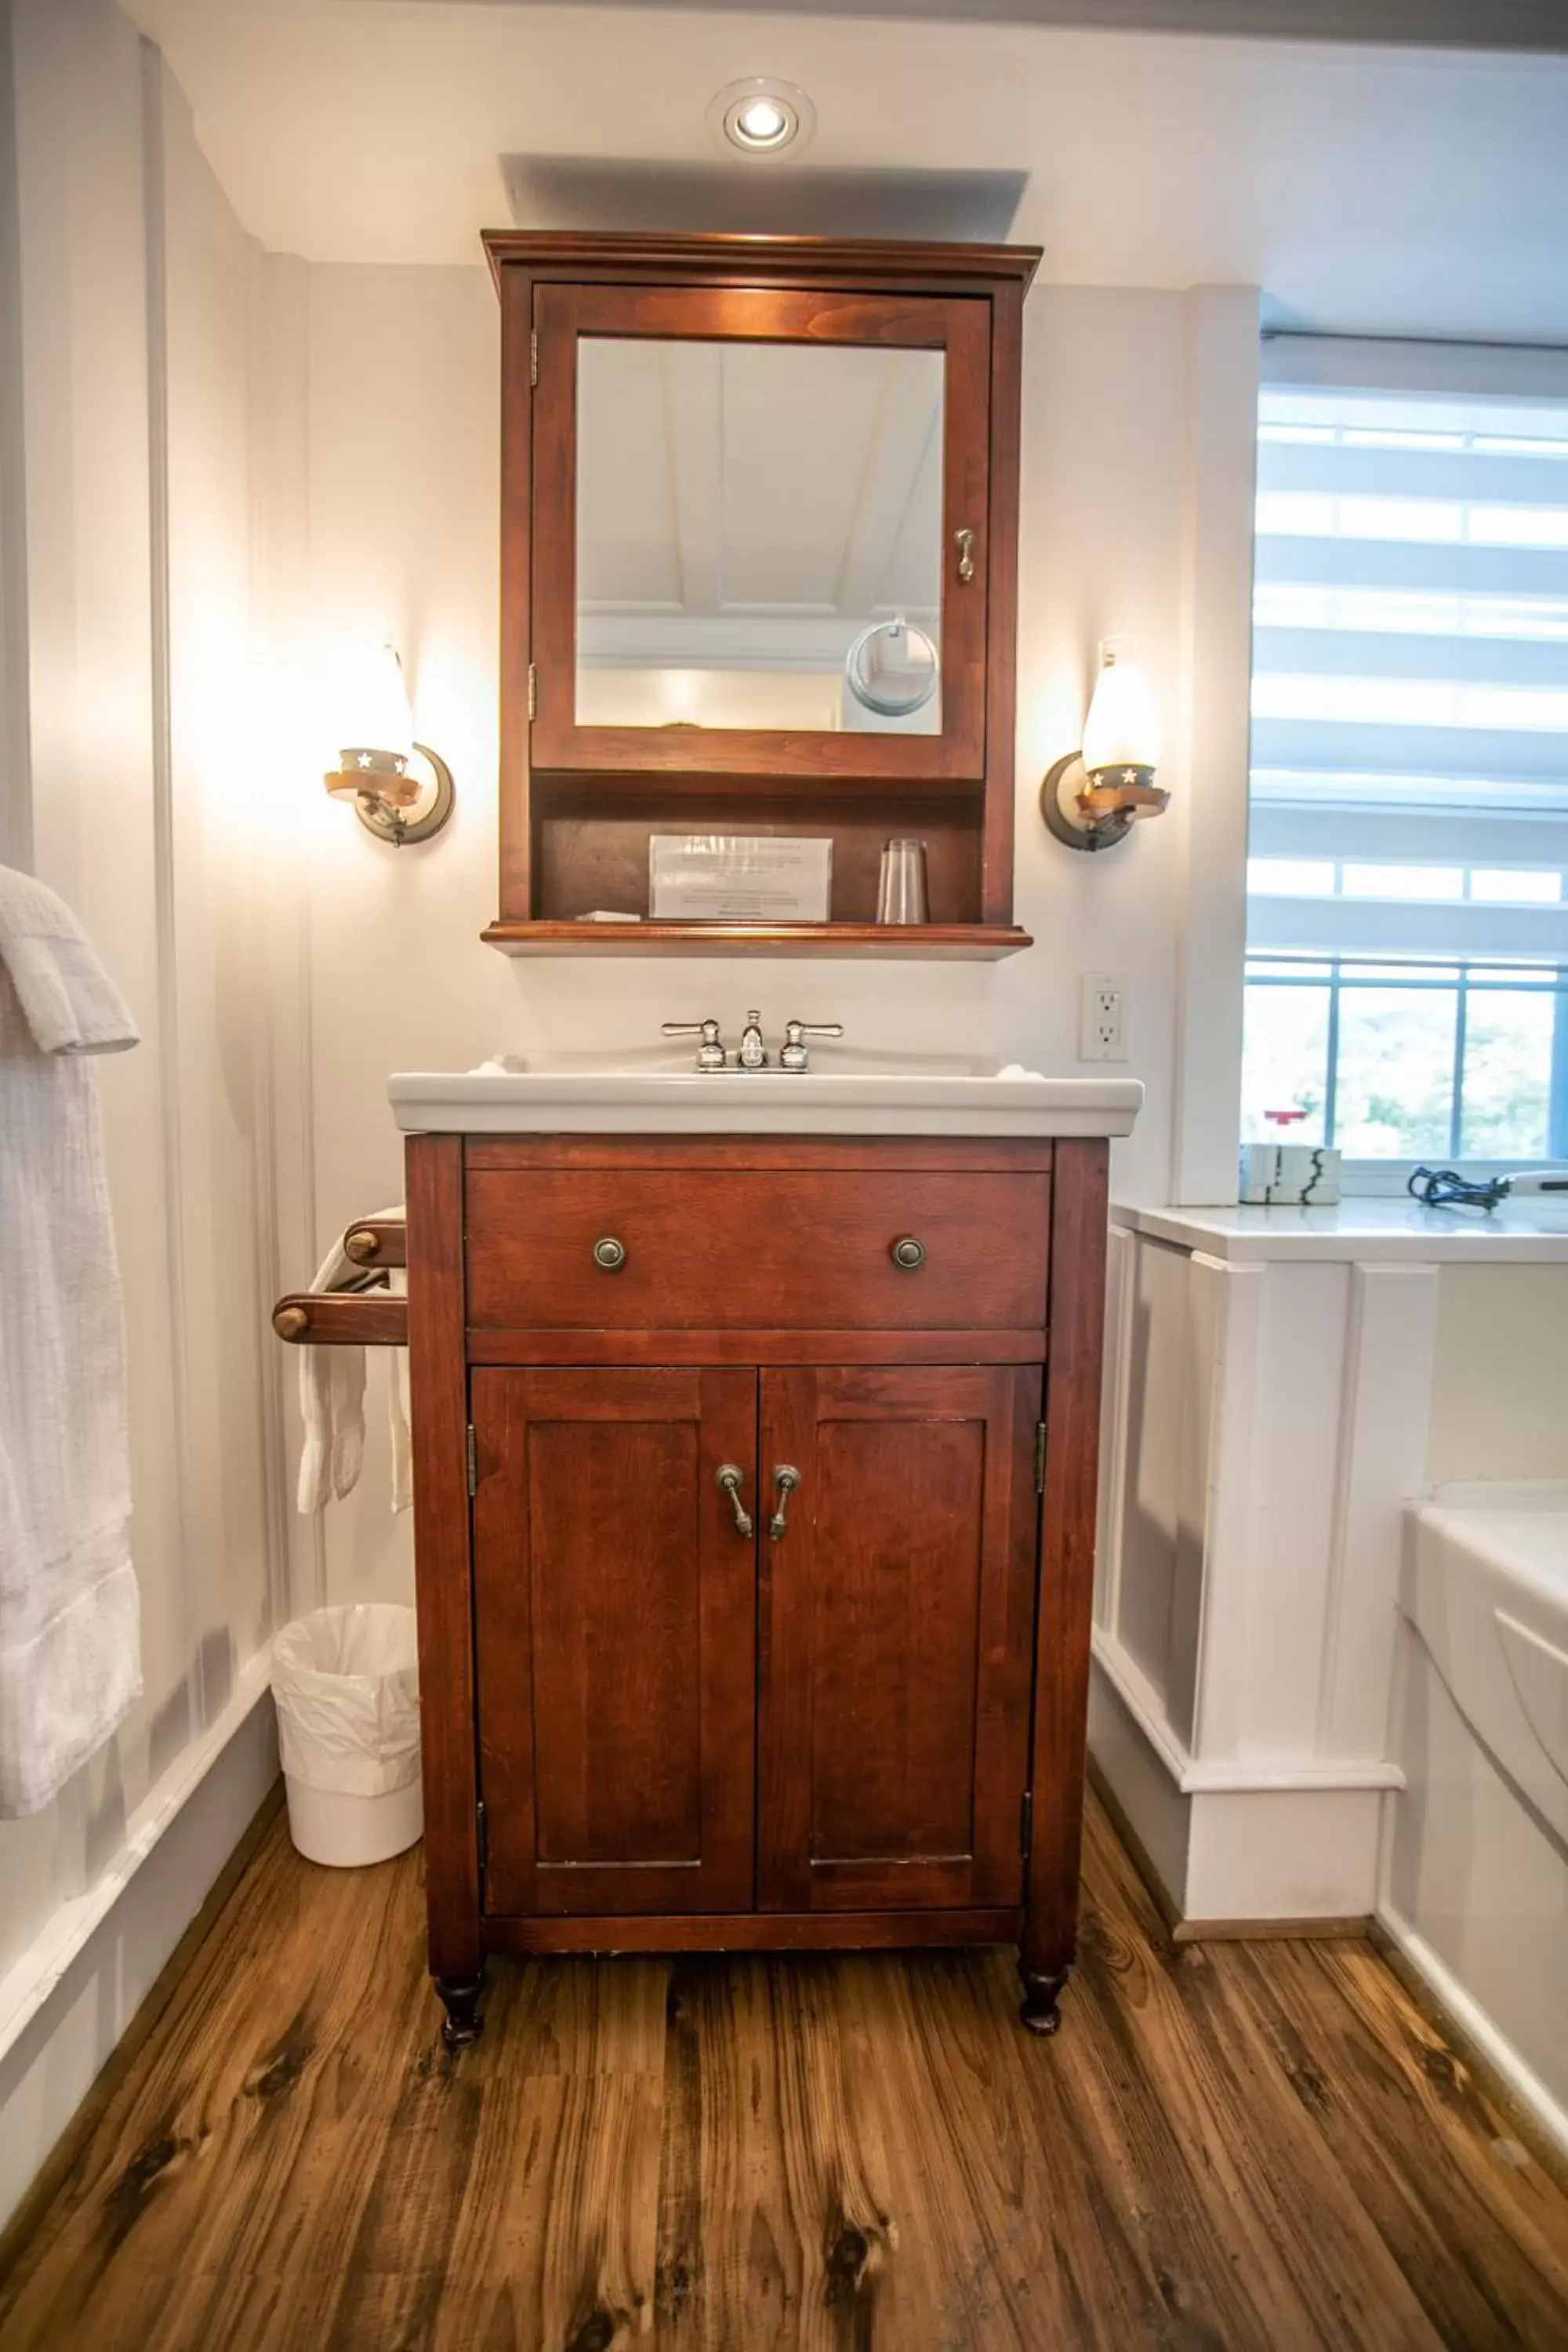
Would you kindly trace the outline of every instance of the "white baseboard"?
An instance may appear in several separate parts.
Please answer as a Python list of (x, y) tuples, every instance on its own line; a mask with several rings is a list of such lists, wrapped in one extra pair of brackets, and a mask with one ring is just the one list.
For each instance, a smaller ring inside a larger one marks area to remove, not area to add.
[(1403, 1782), (1397, 1766), (1356, 1761), (1272, 1759), (1205, 1764), (1193, 1760), (1158, 1709), (1144, 1677), (1114, 1638), (1096, 1629), (1091, 1673), (1089, 1744), (1096, 1766), (1158, 1879), (1174, 1919), (1224, 1925), (1365, 1921), (1374, 1911), (1383, 1791)]
[(1182, 1916), (1186, 1885), (1192, 1805), (1165, 1751), (1151, 1739), (1140, 1713), (1130, 1706), (1116, 1678), (1106, 1672), (1097, 1654), (1091, 1666), (1089, 1708), (1089, 1749), (1100, 1777), (1126, 1828), (1136, 1841), (1142, 1874), (1154, 1880), (1172, 1920)]
[(0, 2227), (15, 2210), (108, 2059), (271, 1787), (279, 1770), (268, 1648), (247, 1664), (221, 1716), (179, 1757), (128, 1824), (125, 1841), (110, 1866), (86, 1893), (63, 1905), (0, 1983)]
[(1376, 1897), (1383, 1794), (1377, 1788), (1300, 1787), (1215, 1790), (1193, 1797), (1183, 1917), (1196, 1932), (1203, 1922), (1226, 1925), (1294, 1923), (1306, 1929), (1317, 1921), (1341, 1927), (1371, 1920)]
[(1402, 1768), (1392, 1760), (1332, 1758), (1254, 1758), (1206, 1760), (1193, 1758), (1165, 1718), (1149, 1680), (1114, 1633), (1097, 1625), (1092, 1637), (1094, 1662), (1116, 1690), (1123, 1705), (1180, 1790), (1185, 1794), (1279, 1791), (1375, 1790), (1403, 1788), (1405, 1779)]
[(1462, 2037), (1469, 2042), (1527, 2109), (1559, 2155), (1568, 2162), (1568, 2113), (1434, 1948), (1393, 1906), (1384, 1902), (1376, 1910), (1377, 1925)]

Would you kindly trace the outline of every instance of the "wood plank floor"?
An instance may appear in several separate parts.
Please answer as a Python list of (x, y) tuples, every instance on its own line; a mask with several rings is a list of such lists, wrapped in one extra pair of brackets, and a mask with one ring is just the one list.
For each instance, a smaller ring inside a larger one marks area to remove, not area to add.
[(1056, 2352), (1056, 2347), (1243, 2347), (1245, 2352), (1568, 2347), (1568, 2201), (1368, 1946), (1278, 1942), (1168, 1948), (1152, 1906), (1099, 1810), (1091, 1811), (1084, 1950), (1054, 2043), (1018, 2031), (1011, 1954), (494, 1964), (486, 2038), (449, 2057), (424, 1973), (418, 1854), (363, 1874), (331, 1874), (300, 1863), (277, 1823), (0, 2294), (0, 2347), (18, 2352), (603, 2352), (637, 2344), (668, 2352)]

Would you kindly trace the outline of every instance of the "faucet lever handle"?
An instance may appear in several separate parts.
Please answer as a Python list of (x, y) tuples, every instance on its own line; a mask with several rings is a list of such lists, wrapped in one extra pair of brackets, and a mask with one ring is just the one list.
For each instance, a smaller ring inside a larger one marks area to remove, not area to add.
[(700, 1040), (696, 1063), (700, 1070), (723, 1069), (725, 1061), (720, 1021), (710, 1015), (699, 1022), (679, 1023), (667, 1022), (661, 1024), (661, 1034), (668, 1037), (698, 1036)]
[(780, 1054), (780, 1066), (787, 1071), (803, 1072), (809, 1068), (809, 1055), (805, 1040), (811, 1036), (839, 1037), (844, 1034), (842, 1023), (812, 1024), (791, 1018), (785, 1024), (785, 1040)]

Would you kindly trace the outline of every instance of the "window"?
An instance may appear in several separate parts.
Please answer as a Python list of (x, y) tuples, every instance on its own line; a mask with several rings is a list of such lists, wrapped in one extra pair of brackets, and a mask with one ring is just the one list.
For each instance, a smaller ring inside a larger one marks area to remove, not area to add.
[(1268, 346), (1259, 409), (1244, 1135), (1279, 1134), (1268, 1115), (1296, 1112), (1291, 1136), (1340, 1146), (1351, 1162), (1568, 1160), (1568, 374), (1558, 396), (1364, 388), (1310, 381), (1333, 366), (1330, 347), (1280, 337)]
[(1556, 967), (1450, 965), (1400, 960), (1383, 961), (1302, 958), (1248, 958), (1243, 1097), (1246, 1132), (1267, 1135), (1270, 1117), (1283, 1110), (1305, 1115), (1290, 1123), (1291, 1139), (1339, 1146), (1351, 1160), (1531, 1160), (1568, 1159), (1568, 973)]

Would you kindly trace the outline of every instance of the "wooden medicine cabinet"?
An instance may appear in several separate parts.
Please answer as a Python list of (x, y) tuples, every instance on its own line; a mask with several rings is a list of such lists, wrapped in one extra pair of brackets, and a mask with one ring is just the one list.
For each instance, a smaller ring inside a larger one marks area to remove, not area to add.
[[(492, 233), (484, 239), (502, 307), (501, 909), (486, 940), (510, 952), (805, 951), (995, 957), (1029, 943), (1013, 921), (1013, 764), (1021, 310), (1036, 249), (765, 237)], [(799, 835), (832, 841), (831, 919), (818, 923), (649, 920), (648, 846), (653, 835)], [(883, 842), (910, 835), (926, 842), (930, 921), (879, 928), (874, 918)]]

